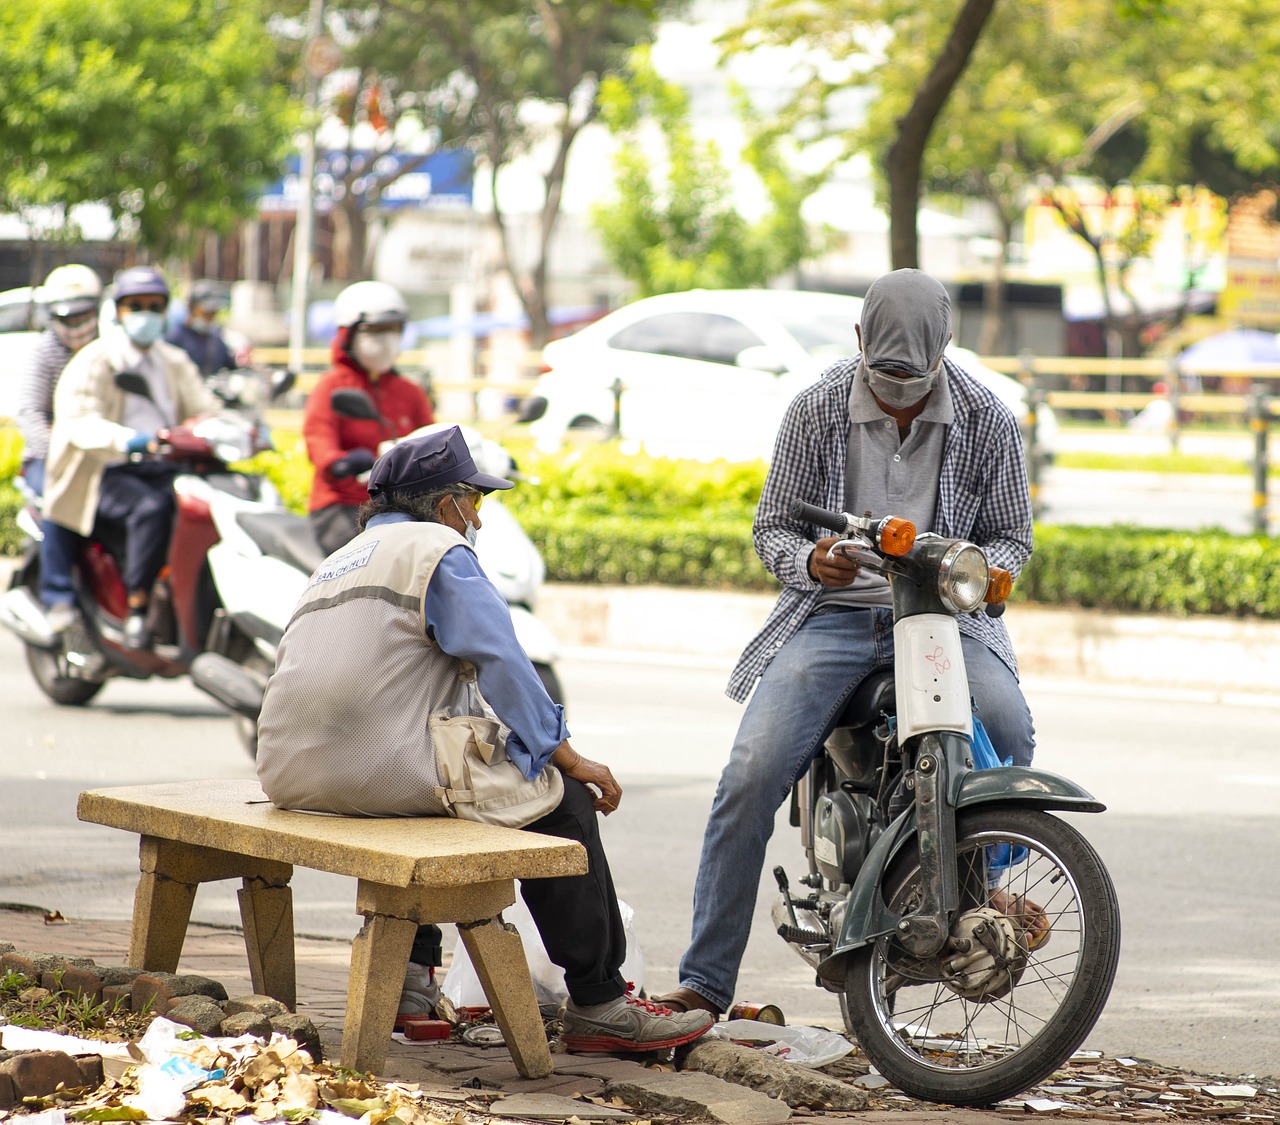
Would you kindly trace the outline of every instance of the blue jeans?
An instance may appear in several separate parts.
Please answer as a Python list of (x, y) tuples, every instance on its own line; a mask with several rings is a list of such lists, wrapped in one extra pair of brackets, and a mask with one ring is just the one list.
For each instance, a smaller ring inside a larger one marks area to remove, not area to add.
[[(766, 848), (778, 809), (825, 739), (854, 688), (874, 667), (893, 664), (892, 612), (885, 607), (828, 613), (808, 618), (796, 635), (782, 647), (753, 690), (720, 781), (706, 828), (694, 896), (692, 941), (680, 965), (680, 982), (726, 1010), (731, 1004), (757, 897)], [(1012, 671), (980, 641), (961, 638), (971, 693), (998, 754), (1020, 765), (1029, 765), (1035, 748), (1031, 715)]]
[[(40, 600), (47, 608), (59, 603), (73, 604), (75, 600), (73, 570), (83, 538), (76, 532), (46, 519), (41, 522), (42, 540), (40, 546)], [(23, 462), (21, 472), (29, 487), (38, 495), (43, 495), (45, 480), (45, 461), (41, 458)]]

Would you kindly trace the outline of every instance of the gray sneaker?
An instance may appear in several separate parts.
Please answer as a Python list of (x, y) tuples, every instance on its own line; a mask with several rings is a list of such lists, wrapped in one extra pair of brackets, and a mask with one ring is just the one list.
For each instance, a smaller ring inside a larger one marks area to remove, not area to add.
[(678, 1012), (653, 1002), (636, 998), (629, 993), (609, 1003), (582, 1007), (568, 999), (563, 1009), (561, 1041), (566, 1051), (591, 1053), (606, 1052), (647, 1052), (669, 1049), (694, 1041), (706, 1033), (716, 1022), (714, 1015), (705, 1011)]
[(405, 980), (397, 1012), (397, 1026), (407, 1017), (430, 1018), (435, 1015), (435, 1007), (441, 996), (441, 989), (435, 978), (434, 968), (412, 962), (408, 962)]
[(45, 612), (45, 617), (51, 631), (56, 635), (60, 635), (82, 622), (80, 611), (74, 603), (59, 602), (49, 606)]

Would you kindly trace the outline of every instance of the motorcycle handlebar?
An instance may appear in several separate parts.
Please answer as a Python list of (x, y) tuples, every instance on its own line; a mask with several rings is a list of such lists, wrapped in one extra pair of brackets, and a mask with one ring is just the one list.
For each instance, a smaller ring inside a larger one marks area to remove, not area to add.
[(805, 521), (818, 526), (844, 534), (848, 532), (849, 528), (848, 520), (846, 515), (821, 508), (803, 501), (794, 500), (789, 510), (789, 515), (792, 519)]

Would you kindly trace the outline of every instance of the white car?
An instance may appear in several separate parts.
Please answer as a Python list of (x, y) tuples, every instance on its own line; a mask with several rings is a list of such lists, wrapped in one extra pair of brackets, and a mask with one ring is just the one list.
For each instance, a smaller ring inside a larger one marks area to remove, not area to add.
[(0, 422), (16, 418), (19, 385), (41, 335), (37, 322), (37, 311), (31, 286), (0, 292)]
[[(817, 292), (762, 290), (695, 290), (641, 299), (613, 312), (569, 337), (548, 344), (543, 351), (545, 370), (532, 390), (527, 410), (541, 398), (546, 409), (530, 426), (541, 449), (557, 449), (569, 431), (590, 430), (603, 436), (613, 433), (616, 408), (623, 447), (640, 448), (655, 456), (734, 460), (769, 459), (782, 415), (794, 395), (817, 379), (832, 361), (859, 352), (855, 328), (861, 317), (862, 298)], [(952, 347), (947, 352), (963, 368), (996, 393), (1021, 419), (1026, 412), (1027, 390), (1015, 380), (981, 365), (972, 352)], [(1050, 453), (1057, 426), (1047, 405), (1039, 411), (1041, 437)]]

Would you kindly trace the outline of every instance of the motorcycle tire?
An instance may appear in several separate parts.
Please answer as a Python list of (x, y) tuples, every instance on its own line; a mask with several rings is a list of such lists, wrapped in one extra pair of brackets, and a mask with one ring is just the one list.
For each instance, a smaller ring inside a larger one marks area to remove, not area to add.
[[(1114, 982), (1120, 947), (1120, 913), (1112, 880), (1094, 849), (1076, 829), (1042, 810), (996, 806), (959, 812), (955, 826), (962, 901), (951, 933), (969, 936), (969, 955), (950, 949), (931, 959), (912, 960), (890, 934), (854, 952), (849, 959), (843, 1006), (850, 1029), (876, 1068), (904, 1093), (930, 1101), (965, 1106), (988, 1106), (1027, 1090), (1051, 1074), (1079, 1047), (1099, 1017)], [(883, 884), (886, 901), (897, 913), (909, 913), (918, 897), (919, 867), (915, 849), (908, 849), (893, 860)], [(1042, 908), (1043, 916), (994, 908), (988, 899), (998, 889)], [(1050, 924), (1047, 937), (1036, 938), (1032, 918)]]
[(548, 695), (554, 703), (564, 704), (564, 693), (556, 672), (548, 663), (534, 662), (533, 666), (539, 677)]
[(104, 686), (104, 681), (69, 677), (62, 674), (60, 653), (28, 645), (25, 647), (28, 667), (37, 685), (46, 697), (56, 704), (64, 706), (83, 706), (93, 699)]

